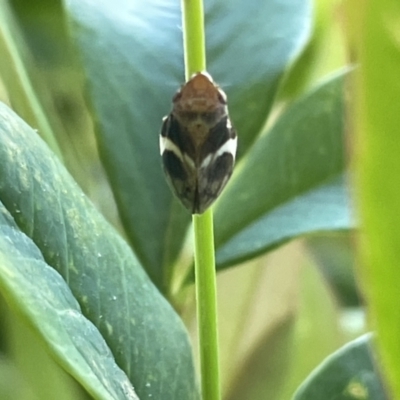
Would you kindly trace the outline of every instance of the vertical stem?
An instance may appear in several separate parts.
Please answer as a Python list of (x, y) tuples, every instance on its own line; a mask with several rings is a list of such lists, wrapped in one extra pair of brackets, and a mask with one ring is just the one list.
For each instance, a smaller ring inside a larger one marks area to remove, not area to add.
[(204, 19), (203, 0), (182, 0), (183, 37), (184, 45), (185, 76), (187, 81), (194, 72), (206, 71), (205, 39), (204, 24)]
[[(203, 400), (220, 400), (220, 392), (217, 317), (216, 284), (216, 277), (214, 251), (213, 218), (211, 208), (201, 215), (193, 215), (193, 219), (195, 246), (195, 264), (197, 311), (200, 355), (202, 396)], [(185, 75), (188, 80), (193, 73), (206, 70), (203, 0), (182, 0), (183, 33), (185, 62)]]
[(201, 215), (193, 215), (194, 232), (195, 240), (195, 262), (196, 290), (198, 325), (201, 369), (201, 379), (203, 400), (219, 400), (220, 396), (218, 344), (217, 308), (216, 295), (216, 279), (214, 249), (213, 224), (213, 217), (211, 208)]

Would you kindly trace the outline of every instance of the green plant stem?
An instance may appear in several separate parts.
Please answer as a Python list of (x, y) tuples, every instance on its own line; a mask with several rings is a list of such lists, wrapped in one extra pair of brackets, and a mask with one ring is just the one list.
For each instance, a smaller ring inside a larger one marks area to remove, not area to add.
[[(29, 52), (23, 48), (24, 45), (22, 37), (20, 37), (16, 22), (7, 2), (0, 2), (0, 48), (3, 48), (7, 58), (7, 62), (2, 60), (4, 68), (0, 68), (1, 72), (9, 79), (14, 81), (14, 91), (18, 89), (20, 91), (19, 95), (20, 101), (20, 111), (23, 109), (25, 120), (29, 115), (33, 118), (27, 120), (30, 122), (35, 121), (42, 137), (57, 156), (63, 162), (63, 156), (49, 122), (37, 96), (23, 61), (21, 53), (25, 50), (25, 54)], [(10, 71), (6, 71), (8, 64)], [(12, 93), (14, 98), (16, 96)], [(18, 40), (19, 46), (17, 44)]]
[[(211, 208), (201, 215), (193, 215), (193, 219), (195, 246), (195, 266), (197, 310), (201, 374), (202, 400), (220, 400), (219, 358), (216, 290), (216, 278), (213, 229), (213, 216)], [(182, 0), (183, 31), (185, 63), (185, 75), (187, 80), (194, 73), (206, 70), (203, 0)]]
[(216, 295), (216, 279), (214, 249), (213, 224), (213, 217), (211, 208), (201, 215), (193, 215), (194, 232), (195, 240), (195, 260), (196, 292), (197, 310), (199, 341), (201, 372), (201, 380), (203, 400), (216, 400), (220, 399), (220, 394), (218, 344), (217, 308)]
[(183, 33), (184, 49), (185, 73), (186, 80), (188, 80), (194, 73), (206, 70), (205, 39), (203, 1), (201, 0), (182, 0)]

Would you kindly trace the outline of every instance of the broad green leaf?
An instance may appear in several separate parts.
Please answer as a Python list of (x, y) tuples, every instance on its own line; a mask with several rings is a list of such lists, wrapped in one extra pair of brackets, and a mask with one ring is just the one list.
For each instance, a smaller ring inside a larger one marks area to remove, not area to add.
[(28, 321), (45, 341), (51, 352), (64, 367), (68, 371), (97, 399), (111, 400), (116, 399), (138, 399), (127, 377), (116, 364), (112, 355), (103, 338), (95, 326), (82, 315), (80, 307), (63, 278), (54, 269), (47, 265), (40, 251), (32, 240), (19, 230), (13, 219), (0, 201), (0, 288), (2, 293), (6, 298)]
[[(34, 131), (5, 106), (0, 104), (0, 199), (14, 218), (20, 229), (33, 240), (42, 253), (47, 264), (51, 265), (63, 276), (82, 309), (82, 313), (96, 325), (110, 348), (119, 366), (126, 372), (140, 398), (185, 399), (197, 399), (197, 392), (191, 351), (186, 331), (179, 317), (150, 281), (126, 243), (94, 208), (65, 170), (47, 148)], [(41, 290), (39, 283), (36, 290)]]
[(283, 75), (290, 63), (304, 46), (310, 35), (312, 18), (311, 1), (291, 0), (283, 2), (279, 0), (253, 0), (245, 2), (238, 0), (205, 0), (206, 43), (208, 68), (214, 78), (227, 92), (231, 117), (239, 136), (238, 157), (244, 154), (260, 133), (266, 121)]
[(387, 398), (375, 364), (373, 356), (371, 353), (371, 335), (365, 335), (349, 343), (325, 359), (311, 374), (295, 393), (293, 400), (386, 400)]
[(400, 61), (400, 3), (395, 0), (384, 0), (379, 2), (367, 1), (364, 6), (364, 12), (360, 14), (358, 8), (353, 8), (353, 25), (361, 28), (357, 33), (363, 38), (359, 42), (360, 65), (357, 97), (358, 103), (356, 153), (356, 163), (358, 171), (358, 201), (361, 207), (360, 214), (363, 232), (360, 250), (363, 257), (363, 264), (359, 270), (369, 316), (377, 335), (376, 340), (387, 379), (393, 391), (393, 398), (400, 399), (400, 342), (399, 338), (400, 326), (400, 314), (397, 302), (399, 293), (400, 271), (399, 265), (400, 255), (400, 215), (399, 211), (400, 197), (399, 177), (400, 173), (400, 142), (399, 137), (400, 115), (399, 111), (400, 91), (399, 81)]
[[(147, 1), (145, 7), (141, 1), (121, 0), (112, 1), (65, 0), (66, 9), (70, 17), (73, 35), (78, 45), (89, 84), (89, 95), (96, 115), (100, 152), (109, 177), (124, 225), (133, 247), (152, 279), (163, 291), (167, 291), (171, 265), (179, 252), (190, 219), (188, 214), (173, 197), (163, 177), (158, 147), (158, 137), (162, 117), (169, 112), (173, 95), (184, 79), (180, 2), (173, 0), (162, 1), (158, 0)], [(209, 0), (205, 2), (208, 70), (227, 91), (233, 121), (240, 134), (240, 153), (244, 152), (260, 132), (270, 109), (283, 73), (288, 63), (300, 49), (308, 36), (311, 17), (310, 2), (302, 0), (280, 1), (251, 0), (246, 2), (238, 1)]]
[(284, 112), (268, 134), (262, 135), (234, 174), (223, 196), (217, 204), (215, 214), (217, 261), (220, 268), (255, 256), (297, 236), (319, 231), (349, 229), (352, 225), (344, 176), (345, 166), (344, 133), (344, 79), (346, 74), (342, 72), (296, 102)]

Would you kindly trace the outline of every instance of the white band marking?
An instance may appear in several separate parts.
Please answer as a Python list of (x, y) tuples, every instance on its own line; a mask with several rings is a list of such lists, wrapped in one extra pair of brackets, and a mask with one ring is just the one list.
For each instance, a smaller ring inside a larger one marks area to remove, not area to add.
[(170, 151), (174, 153), (182, 162), (183, 163), (189, 166), (190, 168), (195, 169), (195, 164), (188, 154), (184, 153), (183, 154), (177, 145), (176, 145), (168, 138), (160, 135), (159, 139), (160, 145), (160, 151), (161, 157), (165, 151)]
[(209, 165), (212, 161), (217, 159), (220, 156), (225, 153), (228, 153), (232, 155), (233, 159), (235, 159), (236, 152), (237, 146), (237, 136), (234, 138), (232, 138), (228, 140), (214, 153), (209, 154), (203, 161), (201, 165), (201, 168), (205, 168), (209, 166)]

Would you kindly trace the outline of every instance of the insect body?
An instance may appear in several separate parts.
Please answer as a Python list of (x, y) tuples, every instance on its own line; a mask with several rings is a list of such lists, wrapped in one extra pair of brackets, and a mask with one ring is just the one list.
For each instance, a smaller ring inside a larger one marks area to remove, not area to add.
[(164, 172), (171, 187), (184, 206), (194, 214), (201, 214), (217, 199), (232, 174), (237, 146), (237, 135), (231, 124), (228, 113), (226, 95), (213, 81), (210, 75), (204, 72), (200, 72), (193, 75), (191, 79), (174, 95), (172, 112), (164, 118), (160, 138), (160, 150)]

